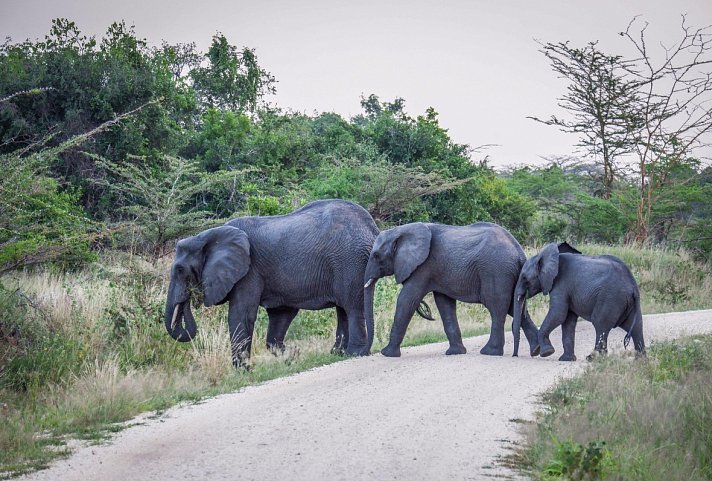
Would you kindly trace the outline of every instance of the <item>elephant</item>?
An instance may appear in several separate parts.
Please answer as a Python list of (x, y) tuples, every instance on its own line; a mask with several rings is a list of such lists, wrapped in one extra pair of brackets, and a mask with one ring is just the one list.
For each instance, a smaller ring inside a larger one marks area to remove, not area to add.
[[(372, 286), (379, 278), (394, 274), (396, 282), (403, 285), (397, 300), (395, 316), (388, 345), (381, 351), (384, 356), (400, 357), (400, 347), (409, 323), (418, 305), (427, 293), (432, 292), (449, 342), (446, 355), (466, 353), (456, 315), (456, 301), (480, 303), (489, 310), (492, 322), (489, 340), (480, 352), (487, 355), (503, 355), (504, 339), (504, 326), (507, 314), (513, 314), (513, 295), (519, 272), (526, 259), (523, 249), (517, 241), (507, 230), (496, 224), (481, 222), (466, 226), (455, 226), (419, 222), (395, 227), (381, 232), (375, 240), (365, 272), (365, 286)], [(537, 329), (526, 312), (523, 326), (533, 356), (538, 355)], [(368, 298), (365, 310), (367, 319), (370, 324), (373, 314), (372, 298)]]
[(379, 231), (370, 214), (357, 204), (340, 200), (314, 201), (287, 215), (241, 217), (178, 242), (170, 277), (165, 314), (165, 328), (176, 341), (187, 342), (195, 337), (197, 328), (190, 308), (191, 292), (197, 288), (202, 294), (205, 307), (229, 302), (228, 321), (233, 363), (236, 367), (246, 365), (249, 358), (258, 306), (265, 307), (269, 319), (266, 342), (269, 349), (283, 349), (287, 329), (300, 309), (316, 310), (335, 307), (337, 316), (336, 340), (332, 351), (355, 355), (369, 354), (373, 339), (372, 317), (368, 325), (364, 316), (364, 300), (372, 302), (373, 288), (363, 288), (363, 278), (371, 247)]
[(589, 320), (594, 325), (596, 336), (594, 352), (602, 354), (607, 352), (607, 339), (610, 331), (616, 327), (622, 327), (627, 333), (623, 342), (626, 348), (632, 336), (635, 349), (639, 355), (645, 355), (645, 348), (639, 288), (630, 270), (619, 258), (610, 255), (592, 256), (584, 255), (565, 242), (559, 244), (551, 243), (546, 245), (540, 253), (528, 259), (521, 271), (515, 290), (515, 314), (513, 323), (514, 341), (514, 355), (517, 355), (519, 339), (518, 327), (528, 299), (540, 292), (550, 296), (550, 308), (539, 330), (540, 355), (545, 358), (556, 351), (548, 338), (552, 330), (561, 325), (564, 353), (560, 356), (559, 361), (575, 361), (574, 345), (576, 324), (579, 317)]

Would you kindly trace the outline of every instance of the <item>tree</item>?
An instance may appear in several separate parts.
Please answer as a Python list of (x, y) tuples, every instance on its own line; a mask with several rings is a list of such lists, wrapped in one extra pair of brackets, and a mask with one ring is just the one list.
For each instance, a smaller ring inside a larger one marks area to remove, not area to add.
[(229, 44), (225, 36), (221, 34), (216, 34), (205, 57), (208, 63), (204, 66), (198, 66), (191, 71), (195, 89), (206, 106), (232, 110), (238, 112), (255, 113), (263, 96), (275, 92), (275, 78), (268, 72), (259, 66), (254, 50), (245, 47), (240, 51), (234, 46)]
[(180, 237), (193, 234), (212, 224), (220, 222), (213, 213), (196, 205), (195, 199), (199, 194), (210, 191), (220, 184), (235, 183), (235, 178), (240, 172), (211, 174), (201, 173), (198, 162), (177, 158), (168, 157), (164, 169), (147, 169), (131, 164), (118, 164), (99, 159), (99, 163), (122, 181), (112, 182), (107, 186), (128, 199), (122, 210), (128, 219), (120, 224), (122, 231), (130, 233), (131, 242), (159, 258), (167, 252), (170, 242)]
[(651, 220), (656, 199), (661, 189), (668, 184), (672, 172), (693, 159), (695, 152), (712, 144), (712, 27), (694, 28), (687, 25), (686, 18), (683, 14), (681, 22), (681, 32), (678, 40), (669, 47), (661, 44), (661, 52), (651, 51), (646, 38), (647, 22), (640, 26), (637, 18), (633, 19), (621, 36), (628, 40), (639, 56), (634, 61), (629, 74), (636, 87), (637, 100), (633, 105), (631, 115), (636, 117), (634, 137), (639, 193), (637, 217), (633, 237), (638, 243), (648, 239)]
[(638, 190), (637, 215), (629, 234), (630, 241), (643, 242), (649, 237), (656, 199), (671, 179), (670, 174), (682, 165), (689, 164), (698, 150), (711, 145), (712, 125), (712, 27), (690, 28), (683, 14), (680, 38), (670, 46), (661, 45), (661, 51), (650, 50), (646, 36), (647, 22), (640, 27), (637, 18), (630, 22), (626, 30), (620, 34), (635, 51), (636, 57), (630, 59), (603, 54), (593, 42), (583, 49), (570, 48), (567, 43), (545, 44), (543, 51), (552, 61), (552, 68), (570, 81), (567, 94), (561, 99), (560, 106), (574, 114), (574, 120), (562, 120), (554, 117), (546, 121), (534, 119), (579, 135), (581, 143), (594, 158), (599, 154), (603, 168), (603, 198), (610, 198), (615, 174), (631, 167), (625, 156), (629, 154), (636, 159), (633, 169)]
[(420, 167), (407, 167), (403, 165), (390, 163), (385, 158), (381, 157), (374, 160), (364, 162), (356, 159), (345, 159), (326, 164), (314, 178), (306, 182), (305, 187), (315, 198), (341, 198), (358, 202), (366, 208), (377, 222), (383, 225), (395, 221), (400, 214), (406, 213), (411, 217), (423, 214), (424, 208), (422, 202), (423, 198), (447, 191), (463, 184), (468, 180), (453, 180), (435, 172), (424, 172)]
[(576, 48), (564, 43), (543, 43), (541, 51), (550, 61), (553, 70), (569, 82), (566, 93), (559, 100), (559, 106), (571, 113), (572, 119), (557, 118), (554, 114), (547, 121), (534, 117), (528, 117), (538, 122), (559, 127), (564, 132), (576, 134), (579, 140), (577, 146), (583, 149), (583, 153), (602, 168), (600, 181), (601, 185), (600, 196), (606, 199), (610, 198), (615, 177), (620, 166), (620, 158), (633, 151), (632, 127), (631, 122), (636, 122), (629, 112), (630, 104), (636, 101), (635, 83), (628, 76), (631, 62), (618, 55), (607, 55), (600, 51), (596, 42), (591, 42), (582, 48)]

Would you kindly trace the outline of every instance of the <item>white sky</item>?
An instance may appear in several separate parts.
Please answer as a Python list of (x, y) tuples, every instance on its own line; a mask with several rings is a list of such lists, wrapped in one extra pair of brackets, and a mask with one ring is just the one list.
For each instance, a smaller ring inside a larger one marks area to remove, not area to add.
[(633, 16), (640, 15), (649, 22), (648, 39), (670, 43), (677, 38), (681, 13), (688, 13), (688, 23), (698, 27), (712, 24), (712, 0), (604, 0), (592, 1), (556, 0), (477, 1), (453, 0), (428, 1), (422, 0), (375, 1), (371, 0), (264, 0), (244, 1), (128, 0), (108, 2), (97, 0), (0, 0), (0, 40), (8, 36), (17, 41), (42, 37), (48, 32), (51, 18), (65, 17), (75, 21), (83, 33), (101, 36), (111, 22), (122, 19), (136, 27), (137, 34), (157, 46), (163, 39), (171, 43), (194, 41), (202, 51), (207, 49), (213, 34), (220, 30), (235, 45), (256, 48), (259, 62), (278, 79), (277, 94), (271, 101), (277, 105), (306, 113), (334, 111), (347, 117), (360, 113), (359, 96), (374, 93), (384, 101), (403, 96), (410, 115), (422, 114), (430, 105), (440, 113), (440, 122), (457, 142), (471, 145), (500, 144), (487, 150), (493, 166), (539, 162), (542, 156), (572, 154), (575, 137), (525, 118), (529, 115), (544, 117), (563, 114), (556, 106), (556, 98), (563, 92), (565, 83), (556, 79), (534, 39), (553, 42), (569, 40), (577, 46), (596, 39), (606, 52), (625, 54), (627, 45), (617, 33), (624, 29)]

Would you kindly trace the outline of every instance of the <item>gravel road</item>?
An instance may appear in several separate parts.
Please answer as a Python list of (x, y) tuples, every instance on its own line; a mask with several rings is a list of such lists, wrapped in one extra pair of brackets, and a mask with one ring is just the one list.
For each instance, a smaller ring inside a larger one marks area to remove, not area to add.
[[(122, 431), (107, 445), (79, 448), (70, 458), (56, 463), (49, 469), (21, 478), (28, 480), (174, 481), (191, 479), (206, 480), (477, 480), (511, 476), (511, 472), (497, 464), (497, 457), (507, 453), (507, 446), (519, 440), (517, 419), (532, 419), (537, 407), (538, 394), (564, 376), (570, 376), (582, 368), (586, 362), (564, 363), (555, 361), (561, 351), (560, 328), (551, 337), (557, 352), (549, 358), (511, 357), (511, 333), (502, 359), (477, 354), (488, 338), (484, 335), (464, 340), (470, 354), (459, 356), (444, 356), (446, 344), (435, 344), (405, 349), (400, 360), (377, 355), (353, 359), (214, 398), (203, 403), (171, 409), (157, 420)], [(712, 330), (712, 310), (644, 316), (646, 342)], [(592, 350), (594, 333), (591, 323), (583, 321), (578, 323), (576, 353), (581, 360)], [(623, 330), (613, 330), (608, 342), (612, 350), (622, 350)]]

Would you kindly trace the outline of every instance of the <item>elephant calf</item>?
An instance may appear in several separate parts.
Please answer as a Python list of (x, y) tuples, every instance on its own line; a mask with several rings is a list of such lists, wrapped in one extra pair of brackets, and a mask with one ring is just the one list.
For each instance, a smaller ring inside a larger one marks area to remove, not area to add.
[[(415, 223), (400, 226), (381, 232), (375, 240), (365, 272), (366, 287), (371, 287), (375, 280), (395, 273), (395, 281), (403, 285), (398, 297), (394, 322), (390, 334), (390, 342), (382, 351), (383, 355), (393, 357), (400, 355), (400, 347), (408, 325), (419, 304), (427, 293), (432, 292), (450, 344), (446, 354), (464, 354), (466, 349), (462, 342), (461, 334), (456, 315), (456, 300), (483, 304), (490, 312), (492, 323), (490, 339), (480, 352), (489, 355), (503, 355), (505, 318), (507, 314), (512, 314), (514, 287), (526, 257), (520, 245), (508, 231), (495, 224), (481, 222), (467, 226)], [(523, 329), (529, 341), (532, 357), (538, 354), (537, 329), (525, 311)], [(366, 318), (371, 324), (373, 313), (372, 296), (365, 307)]]
[(574, 350), (575, 331), (578, 317), (591, 321), (595, 327), (596, 335), (595, 352), (606, 353), (608, 333), (615, 327), (622, 327), (627, 333), (624, 343), (626, 347), (632, 336), (636, 351), (641, 354), (645, 353), (639, 288), (628, 267), (618, 258), (610, 255), (585, 256), (565, 242), (560, 244), (549, 244), (538, 254), (527, 260), (520, 274), (515, 291), (516, 303), (513, 326), (514, 340), (514, 355), (517, 355), (519, 340), (519, 325), (527, 299), (541, 292), (550, 295), (550, 308), (539, 331), (540, 356), (545, 357), (551, 355), (555, 350), (549, 339), (550, 332), (561, 324), (564, 353), (558, 360), (565, 361), (576, 361)]

